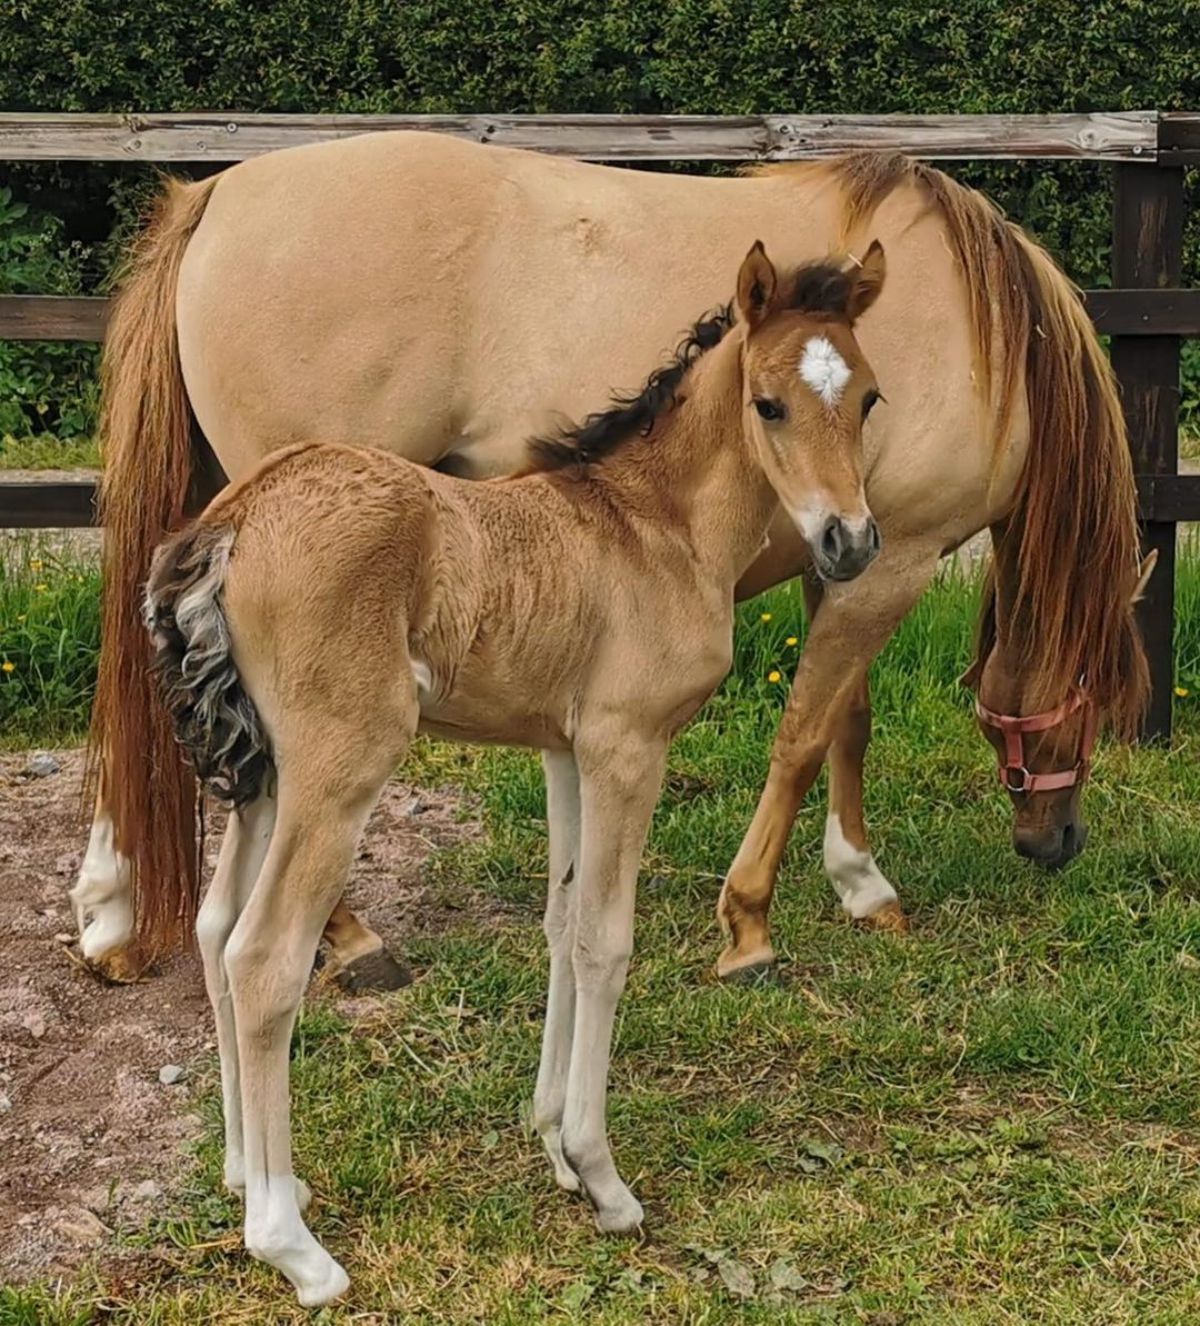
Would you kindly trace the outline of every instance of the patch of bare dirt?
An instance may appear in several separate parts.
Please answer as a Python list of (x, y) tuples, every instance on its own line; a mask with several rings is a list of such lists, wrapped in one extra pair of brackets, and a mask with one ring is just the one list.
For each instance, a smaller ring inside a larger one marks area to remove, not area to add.
[[(199, 1124), (191, 1105), (192, 1079), (216, 1045), (198, 958), (182, 954), (136, 985), (105, 985), (84, 968), (69, 943), (74, 927), (67, 894), (79, 867), (87, 831), (78, 814), (82, 756), (69, 750), (33, 760), (30, 753), (0, 756), (0, 1283), (72, 1271), (117, 1228), (139, 1226), (165, 1199)], [(410, 935), (444, 930), (472, 900), (472, 890), (456, 898), (434, 897), (422, 878), (422, 866), (432, 851), (478, 832), (457, 795), (391, 783), (368, 827), (347, 895), (401, 959)], [(220, 819), (214, 815), (208, 842), (210, 866), (219, 840)], [(164, 1068), (183, 1069), (180, 1079), (167, 1085), (159, 1077)]]

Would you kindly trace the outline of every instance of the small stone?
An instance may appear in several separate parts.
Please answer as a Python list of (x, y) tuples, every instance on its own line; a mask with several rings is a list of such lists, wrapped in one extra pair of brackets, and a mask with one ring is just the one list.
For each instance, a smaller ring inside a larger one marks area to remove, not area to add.
[(76, 936), (71, 932), (63, 931), (54, 933), (54, 940), (59, 943), (67, 946), (71, 945), (75, 942)]
[(81, 1193), (82, 1204), (91, 1212), (99, 1214), (107, 1210), (110, 1205), (110, 1189), (106, 1186), (98, 1186)]
[(51, 776), (58, 773), (61, 768), (59, 760), (49, 752), (36, 752), (29, 758), (24, 771), (27, 777), (42, 778)]
[(74, 1242), (84, 1246), (94, 1246), (103, 1240), (109, 1232), (108, 1228), (93, 1212), (82, 1207), (69, 1212), (56, 1223), (57, 1231)]
[(133, 1187), (131, 1196), (136, 1201), (149, 1201), (157, 1199), (162, 1193), (162, 1188), (156, 1181), (149, 1179)]
[(40, 1039), (45, 1036), (47, 1028), (45, 1018), (41, 1013), (34, 1011), (25, 1015), (21, 1023), (34, 1039)]
[(158, 1075), (160, 1083), (166, 1086), (170, 1086), (178, 1083), (185, 1077), (185, 1070), (181, 1065), (169, 1064), (161, 1068)]
[(11, 1100), (7, 1094), (0, 1092), (0, 1115), (10, 1112), (13, 1109)]
[(413, 797), (408, 803), (405, 809), (408, 816), (417, 816), (429, 809), (429, 803), (422, 797), (418, 794)]

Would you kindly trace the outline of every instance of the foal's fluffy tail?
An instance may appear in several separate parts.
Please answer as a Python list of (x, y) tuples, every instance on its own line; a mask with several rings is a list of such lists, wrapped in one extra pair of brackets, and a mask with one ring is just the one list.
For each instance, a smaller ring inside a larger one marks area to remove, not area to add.
[(161, 681), (163, 699), (175, 726), (176, 734), (202, 782), (216, 797), (232, 805), (242, 805), (256, 798), (273, 780), (274, 766), (259, 714), (243, 686), (234, 661), (223, 593), (236, 532), (234, 525), (197, 522), (165, 541), (154, 554), (143, 611), (152, 639), (155, 669)]

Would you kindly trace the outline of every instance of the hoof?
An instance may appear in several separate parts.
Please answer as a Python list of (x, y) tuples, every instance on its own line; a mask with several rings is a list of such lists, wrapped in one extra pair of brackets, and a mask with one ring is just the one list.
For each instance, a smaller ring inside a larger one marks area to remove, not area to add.
[(760, 960), (719, 975), (722, 984), (733, 987), (750, 987), (777, 983), (779, 979), (779, 971), (777, 963), (773, 960)]
[(873, 914), (858, 920), (857, 924), (863, 928), (874, 931), (896, 934), (907, 934), (910, 930), (910, 924), (898, 901), (890, 901)]
[(351, 993), (361, 993), (397, 990), (410, 985), (413, 979), (411, 969), (397, 961), (383, 948), (360, 957), (339, 970), (333, 979), (340, 988)]
[(769, 942), (747, 953), (740, 953), (731, 945), (724, 950), (717, 963), (717, 976), (724, 983), (757, 983), (776, 967), (776, 956)]
[(90, 960), (85, 958), (85, 964), (88, 970), (109, 984), (122, 985), (135, 983), (142, 979), (149, 966), (149, 962), (134, 945), (114, 951), (99, 958)]
[(640, 1232), (644, 1221), (644, 1212), (640, 1203), (630, 1195), (627, 1201), (621, 1201), (605, 1208), (597, 1208), (594, 1213), (595, 1223), (600, 1232), (613, 1235), (634, 1234)]

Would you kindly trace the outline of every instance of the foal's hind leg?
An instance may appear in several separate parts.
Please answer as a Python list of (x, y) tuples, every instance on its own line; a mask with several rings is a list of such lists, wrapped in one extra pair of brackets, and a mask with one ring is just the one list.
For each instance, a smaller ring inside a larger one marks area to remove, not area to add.
[[(224, 950), (236, 1026), (245, 1152), (245, 1243), (251, 1254), (279, 1269), (293, 1284), (303, 1306), (323, 1305), (342, 1294), (350, 1284), (344, 1270), (319, 1244), (302, 1221), (299, 1190), (292, 1171), (288, 1076), (290, 1037), (321, 933), (343, 888), (364, 823), (401, 750), (359, 752), (356, 742), (339, 751), (337, 737), (325, 736), (321, 750), (308, 756), (296, 750), (280, 762), (278, 814), (269, 850), (250, 898)], [(308, 776), (315, 768), (328, 771), (323, 779)]]
[[(225, 1146), (224, 1174), (226, 1185), (237, 1194), (244, 1194), (245, 1172), (241, 1093), (236, 1028), (225, 958), (225, 947), (256, 882), (266, 855), (274, 825), (276, 806), (274, 797), (263, 795), (248, 805), (230, 813), (215, 873), (197, 916), (196, 932), (203, 963), (206, 987), (214, 1013), (221, 1069)], [(308, 1200), (307, 1189), (297, 1181), (299, 1203), (303, 1209)]]

